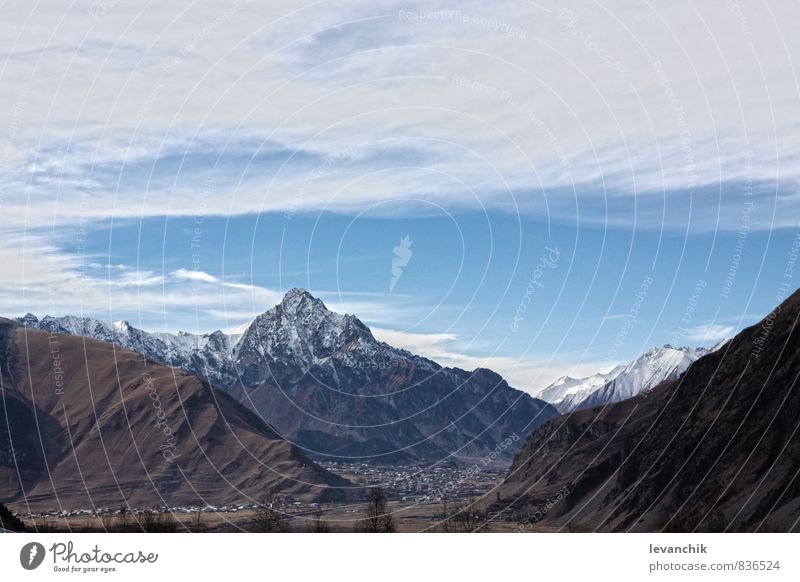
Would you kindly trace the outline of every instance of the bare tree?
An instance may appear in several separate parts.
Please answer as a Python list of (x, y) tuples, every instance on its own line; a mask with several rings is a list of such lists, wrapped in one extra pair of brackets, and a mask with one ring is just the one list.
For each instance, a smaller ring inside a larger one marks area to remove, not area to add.
[(198, 510), (198, 511), (193, 512), (189, 529), (193, 533), (201, 533), (206, 531), (206, 527), (204, 523), (203, 518), (202, 512)]
[(322, 520), (323, 512), (318, 510), (314, 514), (314, 518), (311, 524), (310, 531), (314, 533), (330, 533), (330, 527), (327, 521)]
[(277, 501), (275, 496), (271, 491), (267, 490), (261, 497), (258, 502), (255, 512), (255, 525), (256, 531), (268, 533), (286, 531), (286, 519), (284, 514), (277, 509)]
[(446, 499), (444, 499), (439, 512), (436, 516), (437, 522), (435, 526), (430, 531), (437, 533), (455, 533), (456, 530), (452, 521), (451, 520)]
[(12, 531), (17, 531), (22, 532), (26, 530), (24, 523), (13, 514), (11, 510), (1, 503), (0, 504), (0, 528), (6, 529)]
[(473, 499), (468, 499), (451, 504), (448, 509), (447, 501), (444, 502), (439, 518), (439, 522), (435, 530), (440, 533), (472, 533), (478, 531), (486, 532), (489, 531), (489, 522), (486, 513), (481, 510)]
[(119, 510), (117, 519), (116, 530), (120, 532), (127, 532), (130, 526), (130, 511), (127, 506), (123, 505)]
[(366, 518), (358, 521), (356, 525), (356, 530), (371, 533), (391, 533), (396, 531), (394, 521), (391, 514), (387, 508), (387, 500), (381, 487), (373, 487), (370, 491)]
[(177, 531), (178, 525), (176, 520), (172, 512), (169, 508), (164, 507), (160, 510), (146, 510), (142, 515), (140, 526), (145, 533), (171, 533)]

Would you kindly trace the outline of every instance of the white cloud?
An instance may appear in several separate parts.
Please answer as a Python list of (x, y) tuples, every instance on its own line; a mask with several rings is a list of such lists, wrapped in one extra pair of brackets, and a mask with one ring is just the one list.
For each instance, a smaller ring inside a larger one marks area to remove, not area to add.
[(583, 377), (610, 369), (608, 362), (569, 362), (558, 359), (544, 360), (540, 358), (524, 356), (520, 358), (492, 355), (482, 357), (463, 354), (458, 349), (458, 335), (449, 333), (413, 333), (383, 328), (371, 327), (373, 335), (379, 340), (433, 360), (444, 366), (457, 367), (470, 371), (480, 367), (490, 369), (502, 375), (511, 386), (534, 395), (563, 375)]
[(370, 327), (373, 334), (377, 339), (395, 347), (405, 349), (413, 353), (423, 355), (432, 359), (449, 358), (454, 354), (446, 348), (449, 344), (457, 339), (458, 335), (447, 333), (412, 333), (377, 327)]
[(134, 287), (144, 287), (160, 285), (166, 281), (165, 277), (157, 275), (151, 271), (128, 270), (124, 272), (113, 281), (113, 284), (123, 287), (131, 286)]
[(211, 283), (215, 283), (219, 281), (216, 277), (200, 270), (191, 270), (180, 268), (172, 273), (173, 276), (179, 279), (193, 281)]
[(686, 330), (685, 336), (688, 341), (695, 342), (700, 344), (712, 342), (717, 342), (732, 337), (735, 327), (717, 324), (702, 324)]
[[(602, 4), (575, 0), (565, 3), (465, 2), (437, 4), (384, 1), (302, 7), (290, 2), (219, 4), (199, 2), (188, 8), (159, 4), (132, 15), (124, 4), (46, 2), (5, 13), (0, 39), (6, 50), (0, 106), (0, 165), (7, 177), (4, 213), (31, 226), (114, 216), (221, 214), (330, 208), (354, 212), (375, 201), (420, 197), (451, 206), (495, 207), (574, 218), (576, 186), (584, 220), (643, 226), (682, 226), (689, 217), (689, 195), (673, 193), (665, 205), (646, 203), (663, 190), (682, 190), (693, 183), (692, 215), (698, 228), (728, 228), (739, 228), (741, 196), (724, 185), (735, 181), (762, 185), (752, 227), (788, 226), (798, 209), (800, 130), (794, 64), (800, 54), (800, 39), (790, 27), (800, 16), (795, 0), (776, 0), (765, 10), (683, 1), (647, 7), (623, 0)], [(633, 193), (651, 192), (634, 207)], [(77, 204), (78, 193), (87, 195), (87, 204)], [(211, 176), (208, 197), (200, 194)]]
[[(126, 320), (151, 331), (175, 332), (179, 330), (205, 332), (234, 329), (278, 304), (286, 291), (237, 281), (231, 278), (218, 277), (199, 270), (177, 269), (165, 276), (129, 265), (104, 263), (96, 257), (70, 253), (51, 242), (50, 236), (14, 231), (0, 235), (0, 316), (11, 317), (23, 315), (28, 312), (38, 315), (89, 315), (108, 321)], [(314, 295), (324, 299), (329, 308), (338, 312), (355, 314), (367, 321), (396, 322), (413, 316), (419, 308), (404, 301), (397, 295), (333, 292), (322, 289), (311, 289)]]

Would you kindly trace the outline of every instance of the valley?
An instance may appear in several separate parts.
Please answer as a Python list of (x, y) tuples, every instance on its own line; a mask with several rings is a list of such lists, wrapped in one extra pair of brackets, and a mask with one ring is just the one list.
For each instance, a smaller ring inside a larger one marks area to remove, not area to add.
[[(357, 317), (333, 313), (307, 292), (294, 288), (279, 305), (253, 321), (240, 335), (149, 334), (126, 325), (71, 318), (0, 320), (3, 414), (0, 418), (0, 470), (4, 504), (38, 530), (205, 531), (675, 531), (744, 531), (791, 528), (797, 505), (797, 433), (791, 429), (797, 406), (796, 320), (800, 309), (800, 292), (796, 292), (762, 322), (709, 349), (665, 346), (651, 349), (628, 364), (582, 379), (563, 377), (539, 393), (553, 405), (512, 388), (494, 371), (452, 369), (377, 341)], [(767, 416), (753, 414), (755, 403)], [(665, 442), (673, 452), (663, 458)], [(196, 366), (208, 372), (202, 380)]]

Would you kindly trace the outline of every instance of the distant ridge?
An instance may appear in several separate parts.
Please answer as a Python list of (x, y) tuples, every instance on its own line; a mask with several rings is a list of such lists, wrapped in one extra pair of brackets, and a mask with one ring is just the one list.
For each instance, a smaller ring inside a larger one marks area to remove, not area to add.
[(662, 347), (654, 347), (628, 364), (616, 367), (608, 373), (595, 375), (580, 379), (565, 377), (559, 379), (536, 395), (552, 404), (561, 412), (566, 413), (621, 401), (650, 390), (662, 382), (680, 377), (694, 361), (713, 350), (703, 348), (675, 347), (668, 344)]

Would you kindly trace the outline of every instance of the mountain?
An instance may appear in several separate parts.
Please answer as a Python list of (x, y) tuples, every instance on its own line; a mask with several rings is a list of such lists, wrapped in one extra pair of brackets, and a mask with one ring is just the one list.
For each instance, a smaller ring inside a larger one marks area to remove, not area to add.
[(101, 341), (113, 343), (120, 347), (137, 352), (152, 360), (187, 371), (207, 380), (218, 388), (231, 385), (239, 379), (233, 366), (233, 358), (234, 348), (242, 334), (225, 334), (220, 331), (202, 335), (180, 332), (176, 334), (147, 332), (132, 326), (128, 321), (120, 321), (109, 324), (93, 318), (70, 316), (57, 317), (45, 316), (40, 320), (31, 314), (13, 320), (27, 327), (54, 333), (82, 336)]
[(24, 328), (6, 319), (0, 319), (0, 490), (4, 502), (44, 508), (91, 508), (95, 507), (227, 504), (253, 502), (267, 489), (306, 500), (343, 498), (350, 483), (316, 465), (249, 409), (190, 374), (144, 359), (138, 354), (104, 342)]
[(330, 312), (322, 301), (301, 289), (290, 290), (279, 305), (257, 317), (241, 334), (158, 334), (143, 332), (123, 322), (110, 325), (86, 318), (21, 317), (20, 324), (57, 333), (76, 334), (111, 342), (196, 375), (225, 390), (268, 421), (276, 429), (315, 458), (355, 458), (384, 462), (440, 459), (454, 457), (468, 460), (487, 457), (508, 462), (517, 446), (498, 447), (511, 436), (513, 443), (521, 442), (533, 428), (559, 414), (551, 405), (510, 387), (498, 374), (484, 368), (471, 371), (442, 367), (432, 361), (376, 340), (367, 326), (354, 316)]
[(575, 378), (568, 376), (562, 376), (535, 396), (552, 404), (562, 412), (569, 412), (572, 407), (562, 407), (562, 402), (575, 398), (579, 402), (593, 391), (601, 387), (615, 378), (626, 366), (617, 366), (607, 373), (599, 373), (583, 378)]
[(800, 417), (800, 328), (800, 292), (796, 292), (760, 323), (744, 330), (718, 350), (708, 353), (692, 363), (680, 379), (666, 381), (650, 391), (621, 402), (559, 417), (535, 430), (517, 454), (505, 480), (486, 502), (502, 515), (513, 515), (528, 527), (607, 531), (797, 531), (800, 512), (800, 439), (797, 422)]
[(625, 366), (619, 366), (605, 374), (596, 374), (584, 379), (561, 378), (538, 394), (538, 397), (555, 405), (560, 412), (565, 413), (621, 401), (652, 389), (664, 381), (678, 378), (696, 360), (710, 351), (704, 348), (676, 347), (666, 345), (662, 347), (655, 347)]

